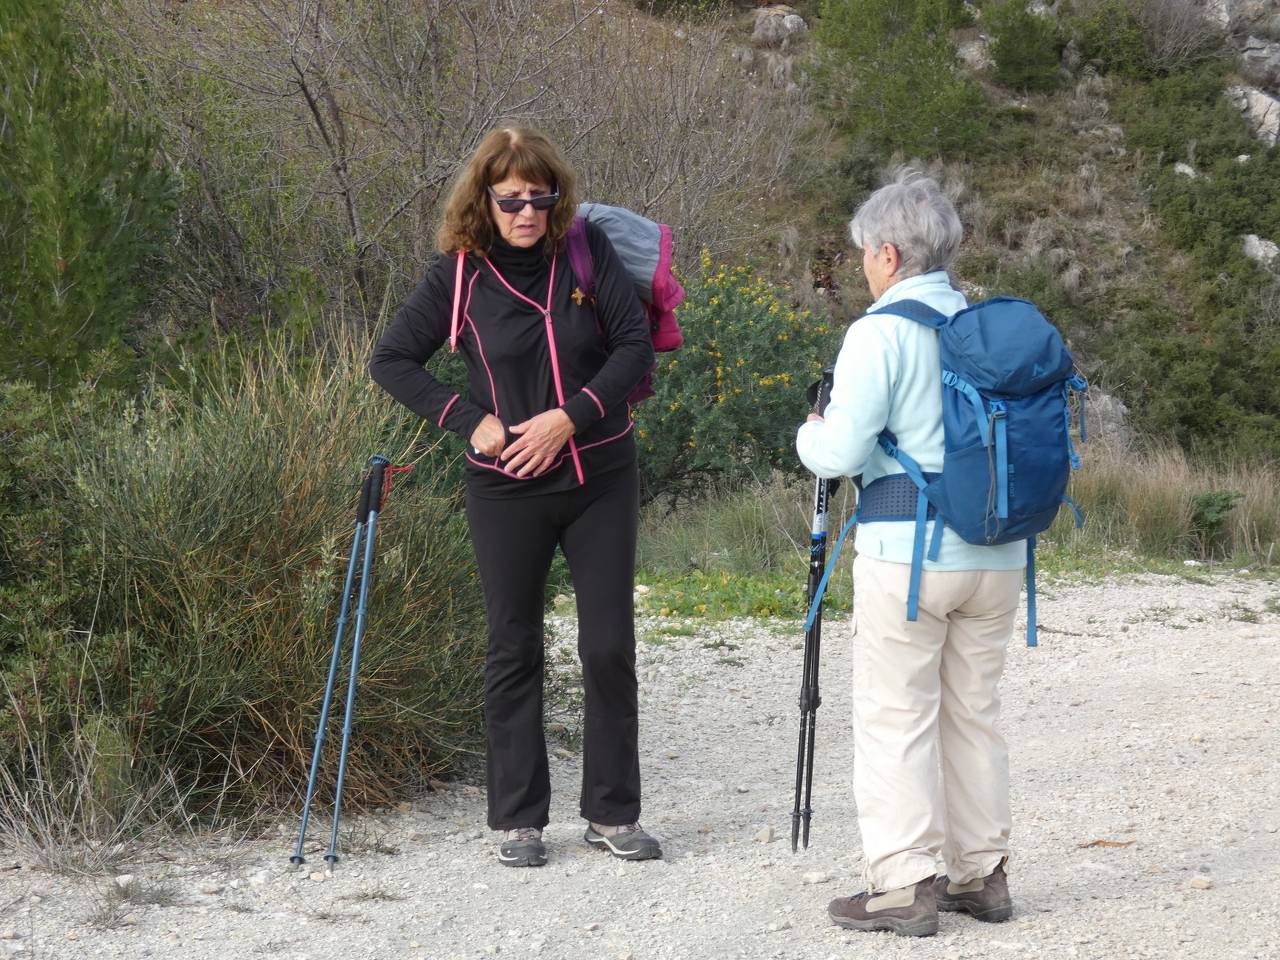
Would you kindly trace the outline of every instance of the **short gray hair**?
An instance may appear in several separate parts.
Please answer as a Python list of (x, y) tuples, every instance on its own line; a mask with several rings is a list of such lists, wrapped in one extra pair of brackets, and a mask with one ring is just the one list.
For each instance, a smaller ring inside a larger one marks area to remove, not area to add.
[(905, 164), (892, 171), (889, 182), (874, 192), (858, 209), (849, 225), (851, 240), (859, 248), (870, 246), (877, 249), (884, 243), (890, 243), (898, 250), (900, 261), (899, 274), (904, 278), (948, 268), (955, 257), (962, 239), (963, 229), (956, 209), (937, 181), (915, 166)]

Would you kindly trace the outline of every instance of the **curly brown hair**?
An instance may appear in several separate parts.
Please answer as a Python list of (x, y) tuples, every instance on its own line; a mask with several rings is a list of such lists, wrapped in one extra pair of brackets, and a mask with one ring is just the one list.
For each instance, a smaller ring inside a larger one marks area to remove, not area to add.
[(457, 177), (446, 205), (442, 222), (437, 233), (437, 246), (443, 254), (453, 254), (460, 250), (487, 251), (494, 241), (495, 227), (490, 214), (487, 188), (513, 175), (535, 182), (544, 182), (559, 192), (560, 200), (549, 213), (547, 235), (550, 249), (555, 249), (566, 234), (576, 214), (578, 204), (577, 177), (557, 147), (540, 130), (512, 125), (495, 129), (485, 137)]

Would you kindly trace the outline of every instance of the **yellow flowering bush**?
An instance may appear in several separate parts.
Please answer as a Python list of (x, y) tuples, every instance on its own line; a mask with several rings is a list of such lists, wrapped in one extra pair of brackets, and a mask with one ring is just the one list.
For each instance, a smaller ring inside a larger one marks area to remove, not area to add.
[(793, 447), (794, 431), (806, 412), (804, 389), (834, 357), (840, 343), (830, 321), (795, 307), (787, 286), (775, 284), (746, 266), (716, 265), (704, 254), (698, 277), (684, 279), (687, 300), (678, 312), (686, 343), (679, 352), (659, 355), (654, 386), (657, 394), (635, 411), (645, 497), (681, 497), (713, 482), (735, 483), (747, 477), (767, 474), (772, 468), (799, 469)]

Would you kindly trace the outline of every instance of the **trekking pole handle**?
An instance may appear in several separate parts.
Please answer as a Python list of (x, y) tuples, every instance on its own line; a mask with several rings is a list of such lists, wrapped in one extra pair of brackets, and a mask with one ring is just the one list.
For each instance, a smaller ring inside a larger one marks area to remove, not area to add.
[(833, 384), (834, 366), (828, 366), (822, 370), (820, 378), (812, 383), (807, 389), (806, 396), (813, 412), (823, 415), (830, 400), (831, 391)]
[(370, 458), (370, 470), (367, 481), (367, 499), (360, 520), (366, 519), (371, 511), (381, 511), (383, 498), (385, 469), (391, 463), (385, 456), (375, 455)]

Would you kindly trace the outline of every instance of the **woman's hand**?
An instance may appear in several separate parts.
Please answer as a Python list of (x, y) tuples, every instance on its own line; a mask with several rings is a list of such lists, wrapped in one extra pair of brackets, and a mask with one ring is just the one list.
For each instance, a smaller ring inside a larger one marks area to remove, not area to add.
[(506, 437), (503, 425), (497, 417), (491, 414), (486, 414), (473, 432), (469, 440), (470, 444), (478, 453), (491, 457), (497, 457), (502, 450)]
[(517, 477), (539, 476), (547, 470), (575, 429), (573, 422), (563, 410), (556, 408), (539, 414), (528, 420), (510, 427), (510, 432), (519, 436), (501, 454), (506, 469), (516, 473)]

